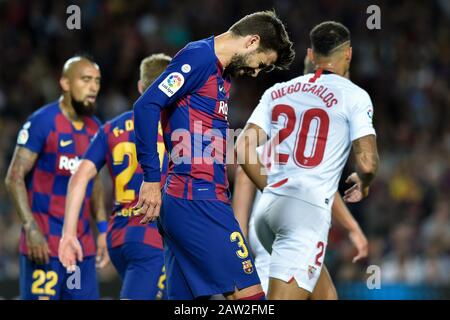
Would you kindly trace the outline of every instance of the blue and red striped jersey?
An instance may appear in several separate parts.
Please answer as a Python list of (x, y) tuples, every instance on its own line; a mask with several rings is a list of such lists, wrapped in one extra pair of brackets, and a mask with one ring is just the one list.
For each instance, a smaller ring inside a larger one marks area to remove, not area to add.
[[(83, 122), (71, 122), (62, 112), (59, 106), (60, 102), (56, 101), (39, 109), (30, 116), (20, 131), (17, 140), (17, 145), (26, 148), (39, 155), (36, 164), (26, 177), (26, 185), (30, 206), (34, 217), (39, 227), (47, 239), (51, 257), (58, 257), (58, 247), (62, 232), (64, 217), (66, 196), (69, 179), (76, 169), (82, 156), (87, 149), (91, 139), (100, 128), (100, 121), (94, 117), (83, 117)], [(86, 196), (83, 203), (77, 228), (77, 236), (82, 246), (84, 256), (93, 256), (96, 252), (94, 239), (90, 224), (90, 200), (93, 182), (90, 182), (87, 189)], [(20, 242), (20, 252), (24, 254), (28, 253), (24, 232), (22, 231)]]
[[(143, 216), (135, 216), (132, 208), (137, 201), (141, 184), (143, 180), (143, 172), (137, 160), (134, 129), (133, 112), (129, 111), (104, 124), (95, 137), (83, 158), (94, 162), (98, 172), (106, 163), (113, 183), (114, 203), (113, 213), (109, 220), (107, 242), (109, 247), (113, 248), (129, 242), (140, 242), (158, 248), (162, 248), (162, 241), (156, 226), (156, 222), (143, 225), (139, 223)], [(159, 128), (158, 143), (158, 150), (161, 157), (160, 161), (163, 180), (167, 171), (167, 156), (165, 152), (161, 128)]]
[(165, 145), (169, 153), (169, 168), (164, 191), (173, 196), (188, 199), (217, 200), (228, 202), (230, 197), (226, 167), (226, 141), (229, 124), (227, 120), (229, 92), (231, 84), (229, 76), (224, 76), (223, 68), (214, 51), (214, 36), (206, 39), (189, 43), (174, 57), (167, 68), (136, 102), (134, 107), (135, 119), (136, 143), (139, 161), (144, 171), (144, 181), (160, 181), (159, 166), (156, 146), (157, 138), (156, 125), (161, 113), (161, 120)]

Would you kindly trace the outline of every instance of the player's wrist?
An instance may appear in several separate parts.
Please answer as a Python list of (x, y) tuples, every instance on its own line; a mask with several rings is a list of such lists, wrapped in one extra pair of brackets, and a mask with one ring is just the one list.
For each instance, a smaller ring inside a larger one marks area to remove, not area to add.
[(99, 233), (102, 234), (106, 233), (108, 228), (108, 222), (105, 220), (101, 220), (103, 221), (98, 221), (96, 224), (97, 228)]
[(144, 173), (144, 182), (151, 183), (159, 183), (161, 179), (161, 175), (160, 172), (156, 172), (158, 173)]
[(35, 221), (34, 222), (34, 218), (33, 220), (30, 220), (23, 222), (23, 228), (26, 232), (30, 232), (29, 231), (37, 229), (37, 225)]
[(69, 230), (71, 231), (63, 231), (61, 236), (61, 240), (66, 239), (77, 239), (77, 233), (75, 229), (75, 231)]

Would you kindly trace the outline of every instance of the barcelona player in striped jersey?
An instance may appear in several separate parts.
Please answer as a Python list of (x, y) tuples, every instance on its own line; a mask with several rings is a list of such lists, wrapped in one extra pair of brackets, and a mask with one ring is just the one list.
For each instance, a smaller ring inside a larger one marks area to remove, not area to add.
[[(136, 207), (144, 215), (143, 222), (155, 220), (159, 215), (158, 226), (163, 237), (169, 299), (193, 299), (222, 293), (229, 299), (265, 299), (247, 244), (231, 209), (226, 168), (226, 142), (229, 125), (227, 117), (231, 82), (229, 77), (245, 75), (256, 77), (261, 72), (288, 68), (294, 57), (292, 45), (282, 22), (272, 11), (251, 13), (236, 23), (225, 33), (187, 44), (174, 58), (162, 75), (156, 80), (136, 102), (134, 107), (136, 140), (138, 159), (144, 171), (144, 179)], [(170, 153), (169, 171), (161, 200), (159, 160), (157, 148), (157, 125), (160, 113), (165, 145)]]
[[(75, 236), (81, 244), (86, 257), (75, 274), (68, 274), (58, 259), (58, 250), (63, 224), (68, 181), (79, 164), (79, 160), (86, 151), (91, 139), (98, 130), (100, 123), (94, 115), (96, 98), (100, 88), (100, 71), (98, 65), (88, 58), (77, 55), (66, 62), (59, 82), (63, 92), (59, 100), (42, 107), (30, 116), (20, 131), (17, 140), (17, 146), (6, 177), (6, 185), (14, 201), (15, 206), (23, 224), (20, 242), (20, 295), (22, 299), (97, 299), (99, 295), (96, 278), (95, 243), (90, 224), (91, 212), (96, 215), (97, 221), (105, 221), (106, 217), (102, 194), (98, 182), (94, 185), (92, 181), (88, 185), (86, 195), (77, 213), (80, 217), (76, 227)], [(106, 234), (100, 234), (97, 241), (99, 255), (102, 265), (106, 258)], [(77, 277), (73, 282), (69, 281), (71, 276)]]
[[(95, 177), (102, 167), (106, 164), (112, 179), (114, 194), (114, 204), (113, 213), (110, 217), (107, 236), (108, 249), (111, 260), (121, 277), (123, 282), (120, 298), (137, 300), (160, 299), (165, 297), (164, 283), (165, 279), (162, 240), (155, 223), (144, 225), (139, 223), (142, 218), (136, 215), (132, 208), (136, 203), (140, 185), (143, 180), (143, 172), (137, 161), (135, 142), (133, 111), (128, 111), (118, 116), (104, 125), (96, 135), (83, 158), (78, 169), (69, 183), (66, 211), (66, 216), (61, 243), (59, 249), (59, 256), (62, 263), (69, 268), (83, 260), (84, 253), (76, 236), (76, 229), (79, 209), (82, 204), (86, 189), (90, 180)], [(170, 57), (163, 54), (154, 54), (143, 60), (141, 64), (140, 80), (138, 84), (138, 89), (141, 94), (160, 74), (170, 62)], [(162, 175), (164, 176), (167, 168), (167, 160), (160, 130), (158, 142)]]

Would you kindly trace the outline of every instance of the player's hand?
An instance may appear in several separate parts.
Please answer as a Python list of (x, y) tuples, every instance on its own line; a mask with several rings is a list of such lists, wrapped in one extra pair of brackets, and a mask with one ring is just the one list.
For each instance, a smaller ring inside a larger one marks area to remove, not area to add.
[(142, 224), (146, 224), (155, 221), (158, 217), (160, 212), (161, 202), (161, 197), (160, 182), (143, 182), (140, 188), (139, 199), (137, 203), (133, 208), (136, 214), (140, 215), (144, 215), (143, 219), (139, 222)]
[(349, 232), (349, 237), (352, 243), (355, 247), (357, 249), (357, 253), (355, 257), (352, 260), (353, 263), (365, 258), (368, 256), (368, 241), (366, 237), (360, 228), (355, 229)]
[(100, 233), (97, 238), (97, 248), (96, 263), (96, 267), (100, 269), (104, 267), (108, 264), (110, 260), (107, 248), (106, 233)]
[(74, 272), (76, 267), (77, 259), (80, 263), (83, 259), (83, 255), (81, 246), (76, 236), (68, 235), (63, 235), (60, 241), (58, 252), (58, 256), (60, 261), (67, 270), (69, 272)]
[(355, 172), (348, 176), (348, 177), (345, 182), (349, 184), (353, 183), (353, 185), (348, 189), (344, 192), (343, 200), (346, 202), (354, 203), (360, 201), (367, 196), (369, 192), (369, 188), (368, 186), (364, 187), (361, 180), (356, 172)]
[(38, 264), (49, 264), (49, 259), (50, 251), (45, 237), (39, 228), (34, 221), (24, 225), (25, 234), (28, 251), (28, 258)]

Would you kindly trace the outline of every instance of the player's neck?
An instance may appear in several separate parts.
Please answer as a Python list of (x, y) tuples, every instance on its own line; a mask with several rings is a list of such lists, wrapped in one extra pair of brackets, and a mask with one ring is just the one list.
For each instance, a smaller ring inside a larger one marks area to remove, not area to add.
[(232, 40), (233, 42), (233, 37), (230, 31), (225, 32), (219, 35), (214, 38), (214, 50), (217, 57), (224, 69), (225, 68), (226, 68), (230, 62), (235, 52)]
[(70, 99), (69, 99), (64, 96), (61, 96), (59, 100), (59, 104), (62, 112), (69, 120), (73, 122), (78, 121), (82, 121), (82, 118), (79, 116), (78, 115), (73, 107), (71, 102)]
[(319, 69), (326, 70), (333, 73), (338, 75), (343, 76), (345, 75), (347, 71), (347, 67), (342, 63), (338, 61), (332, 60), (325, 60), (323, 61), (319, 61), (315, 66), (316, 70)]

